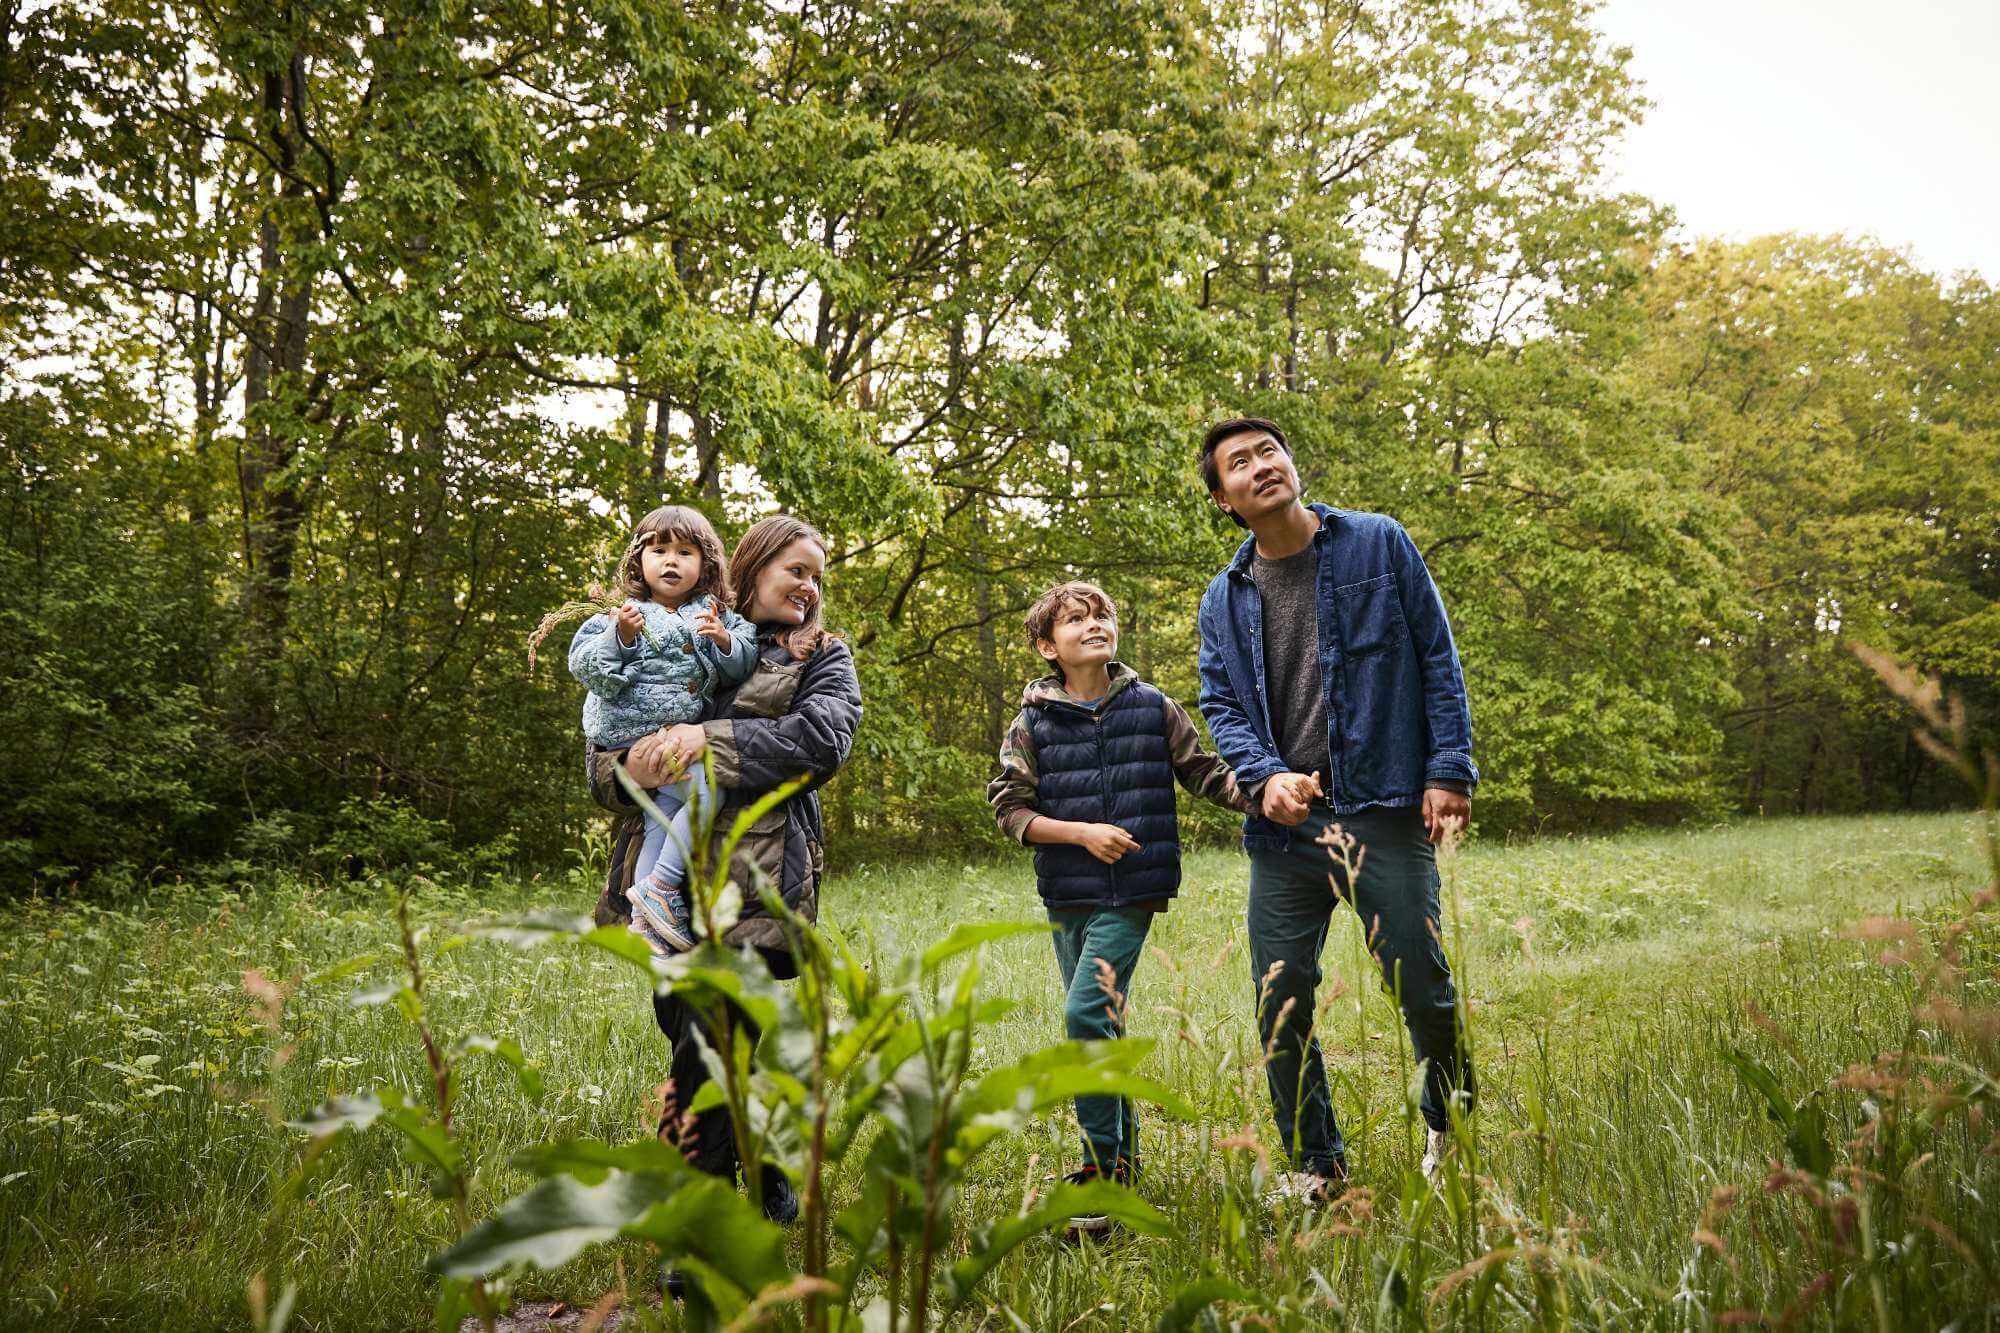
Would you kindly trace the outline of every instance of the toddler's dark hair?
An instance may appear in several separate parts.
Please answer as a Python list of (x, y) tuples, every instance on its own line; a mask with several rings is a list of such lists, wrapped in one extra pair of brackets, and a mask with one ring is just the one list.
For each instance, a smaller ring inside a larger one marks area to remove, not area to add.
[(625, 594), (645, 601), (652, 596), (643, 575), (642, 554), (647, 547), (658, 543), (687, 542), (701, 551), (702, 569), (688, 599), (709, 594), (723, 607), (734, 606), (727, 560), (721, 540), (707, 517), (689, 506), (666, 505), (649, 512), (638, 524), (618, 565), (617, 580)]

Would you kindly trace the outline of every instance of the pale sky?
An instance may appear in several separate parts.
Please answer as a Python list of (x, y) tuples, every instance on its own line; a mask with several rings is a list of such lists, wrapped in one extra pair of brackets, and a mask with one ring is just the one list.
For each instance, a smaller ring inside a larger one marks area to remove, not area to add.
[(1633, 48), (1632, 69), (1655, 105), (1629, 135), (1614, 167), (1618, 184), (1673, 206), (1686, 232), (1739, 239), (1774, 231), (1869, 234), (1893, 248), (1908, 248), (1923, 267), (1947, 275), (1967, 268), (2000, 285), (2000, 0), (1607, 0), (1596, 22), (1613, 42)]

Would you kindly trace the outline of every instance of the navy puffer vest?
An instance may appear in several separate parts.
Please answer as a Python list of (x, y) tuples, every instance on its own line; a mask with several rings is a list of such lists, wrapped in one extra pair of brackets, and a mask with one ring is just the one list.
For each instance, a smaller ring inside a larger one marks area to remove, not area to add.
[(1114, 693), (1096, 711), (1061, 701), (1026, 706), (1037, 755), (1037, 813), (1060, 820), (1117, 824), (1140, 845), (1109, 866), (1075, 845), (1037, 845), (1035, 855), (1039, 890), (1050, 908), (1081, 908), (1129, 905), (1176, 896), (1181, 874), (1173, 774), (1166, 737), (1165, 697), (1153, 686), (1137, 681)]

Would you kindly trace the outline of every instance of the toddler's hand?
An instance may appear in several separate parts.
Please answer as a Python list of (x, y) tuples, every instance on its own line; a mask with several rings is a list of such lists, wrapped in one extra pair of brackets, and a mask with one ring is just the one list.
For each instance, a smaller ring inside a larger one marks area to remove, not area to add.
[(643, 611), (635, 605), (628, 603), (619, 608), (612, 619), (622, 646), (629, 647), (634, 645), (644, 628), (645, 620)]
[(1085, 826), (1080, 838), (1080, 845), (1094, 857), (1104, 863), (1113, 864), (1128, 852), (1139, 850), (1139, 844), (1123, 829), (1113, 824), (1097, 823)]
[(723, 622), (716, 606), (712, 602), (697, 616), (696, 627), (697, 633), (715, 643), (726, 653), (732, 649), (733, 637)]

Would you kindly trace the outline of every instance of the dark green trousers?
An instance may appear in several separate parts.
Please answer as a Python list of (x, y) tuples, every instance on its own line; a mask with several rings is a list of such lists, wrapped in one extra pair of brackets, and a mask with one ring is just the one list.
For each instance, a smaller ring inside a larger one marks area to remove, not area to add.
[[(1346, 1159), (1314, 1024), (1316, 990), (1322, 978), (1320, 960), (1335, 909), (1342, 900), (1354, 904), (1385, 985), (1398, 997), (1417, 1058), (1428, 1063), (1421, 1108), (1431, 1128), (1447, 1128), (1447, 1107), (1455, 1095), (1469, 1112), (1475, 1091), (1472, 1066), (1458, 1021), (1452, 976), (1440, 942), (1439, 881), (1434, 852), (1417, 809), (1374, 809), (1336, 818), (1325, 805), (1315, 805), (1302, 824), (1292, 829), (1288, 849), (1251, 851), (1248, 927), (1258, 1023), (1277, 1128), (1298, 1169), (1328, 1174)], [(1366, 848), (1357, 884), (1348, 885), (1344, 872), (1315, 839), (1337, 822)]]

